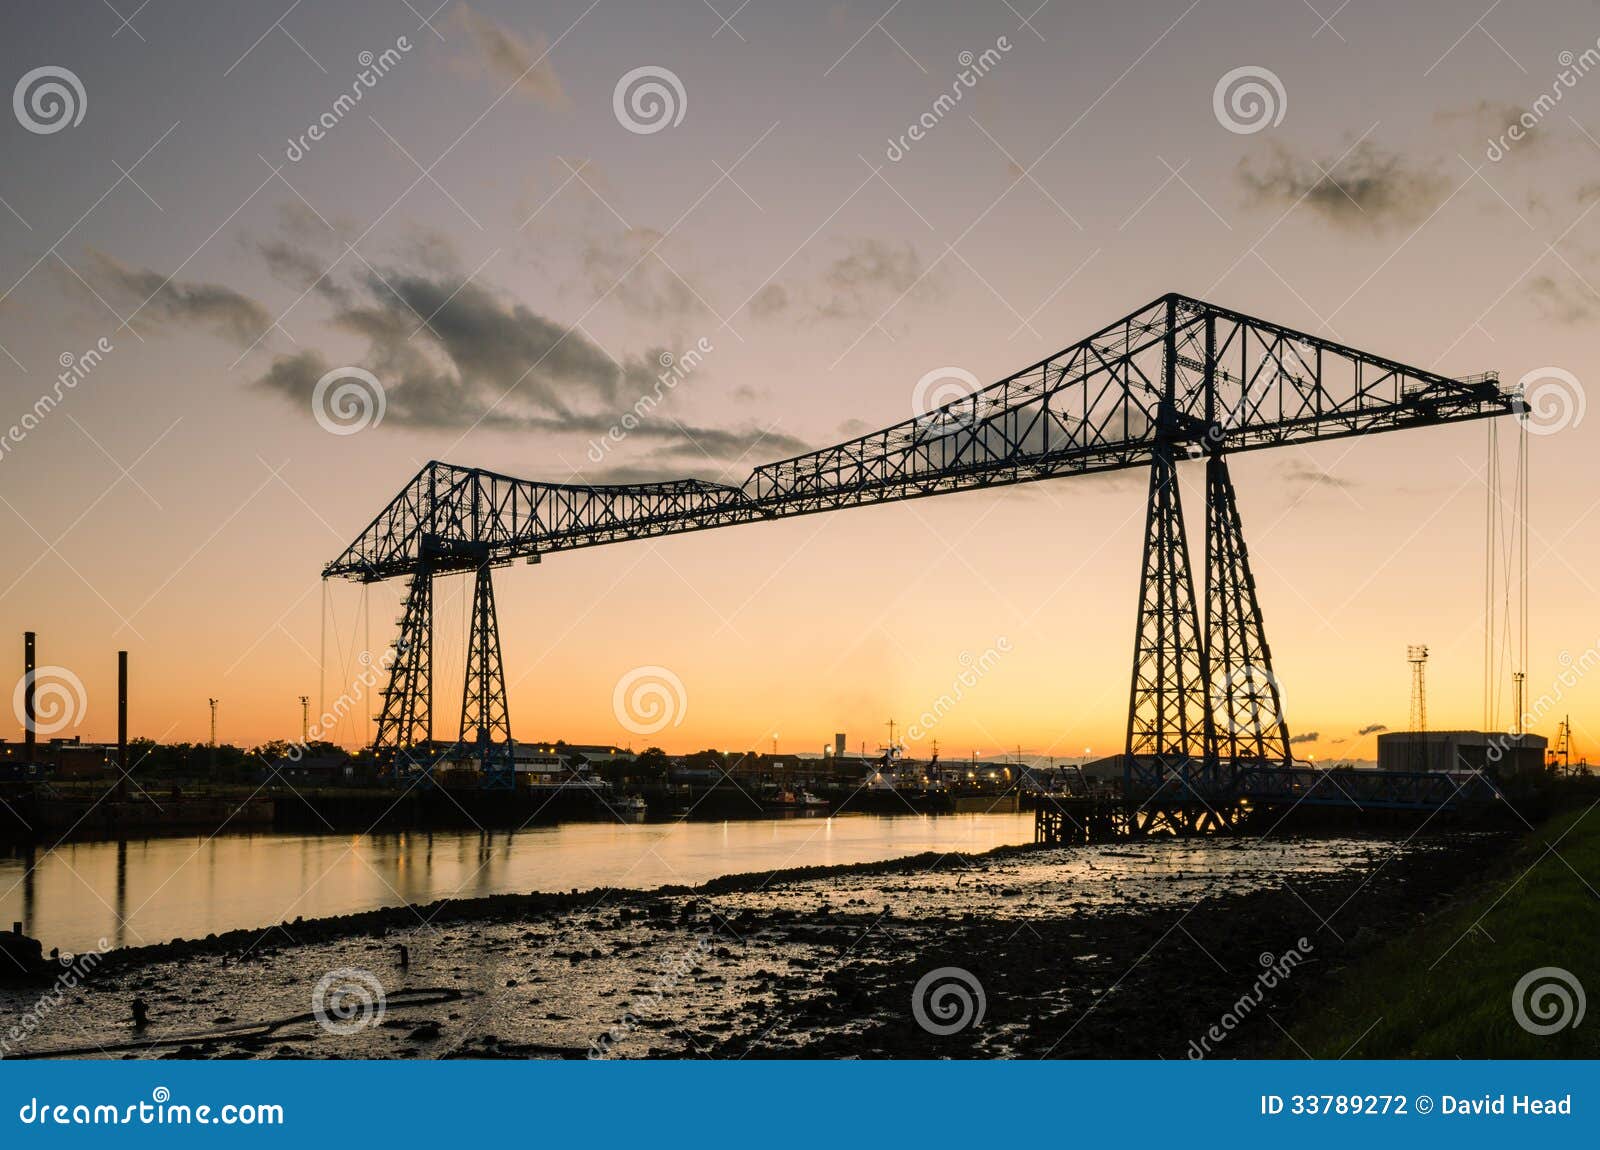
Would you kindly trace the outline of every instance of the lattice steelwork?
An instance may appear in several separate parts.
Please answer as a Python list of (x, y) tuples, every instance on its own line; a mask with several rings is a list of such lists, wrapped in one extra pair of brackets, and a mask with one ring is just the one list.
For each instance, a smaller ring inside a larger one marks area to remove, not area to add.
[(433, 606), (432, 599), (433, 571), (424, 564), (413, 572), (395, 644), (390, 681), (383, 693), (383, 703), (373, 747), (385, 759), (401, 758), (395, 767), (402, 768), (408, 765), (427, 767), (427, 763), (415, 753), (417, 748), (430, 748), (432, 740), (432, 684), (431, 671)]
[[(1073, 345), (965, 398), (869, 435), (757, 468), (739, 487), (696, 480), (622, 485), (551, 484), (430, 461), (340, 556), (324, 568), (324, 575), (368, 582), (432, 572), (462, 571), (577, 548), (958, 491), (1148, 465), (1170, 477), (1176, 460), (1511, 414), (1517, 401), (1490, 376), (1452, 379), (1183, 296), (1168, 294)], [(425, 694), (412, 705), (387, 696), (379, 738), (397, 747), (422, 736), (429, 704)], [(1188, 707), (1173, 734), (1158, 725), (1140, 736), (1140, 745), (1194, 747)], [(401, 661), (389, 696), (413, 696), (428, 689), (426, 669)], [(1167, 548), (1178, 539), (1178, 519), (1154, 502), (1177, 487), (1152, 479), (1152, 510)], [(1248, 623), (1252, 611), (1218, 615), (1208, 596), (1207, 612), (1219, 626)], [(1248, 583), (1242, 544), (1227, 566)], [(1250, 751), (1275, 756), (1279, 734)], [(1183, 693), (1193, 684), (1184, 670)]]
[(484, 565), (477, 570), (466, 666), (460, 734), (461, 747), (473, 747), (484, 786), (507, 790), (514, 786), (513, 749), (490, 567)]
[(1149, 774), (1145, 781), (1158, 784), (1169, 769), (1210, 760), (1213, 746), (1205, 644), (1198, 620), (1175, 463), (1170, 450), (1157, 450), (1152, 465), (1126, 754)]
[(1216, 754), (1220, 760), (1234, 762), (1275, 762), (1290, 767), (1289, 737), (1279, 685), (1273, 672), (1270, 653), (1226, 457), (1216, 453), (1207, 460), (1207, 589), (1205, 625)]

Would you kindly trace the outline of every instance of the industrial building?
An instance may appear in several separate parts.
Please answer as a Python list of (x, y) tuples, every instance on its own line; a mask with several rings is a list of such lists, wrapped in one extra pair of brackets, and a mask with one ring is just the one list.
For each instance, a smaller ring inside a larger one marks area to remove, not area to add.
[(1388, 771), (1482, 771), (1499, 776), (1538, 771), (1545, 765), (1548, 740), (1541, 735), (1461, 730), (1388, 732), (1378, 736), (1378, 767)]

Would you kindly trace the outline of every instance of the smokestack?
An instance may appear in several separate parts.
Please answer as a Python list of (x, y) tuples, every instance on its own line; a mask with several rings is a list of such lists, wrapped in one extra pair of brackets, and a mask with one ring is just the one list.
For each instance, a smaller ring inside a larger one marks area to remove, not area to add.
[(119, 773), (117, 797), (119, 801), (125, 801), (127, 796), (127, 777), (129, 769), (127, 755), (127, 710), (128, 688), (128, 652), (124, 650), (118, 652), (118, 699), (117, 710), (118, 732), (118, 764)]
[(35, 652), (35, 632), (26, 631), (24, 643), (24, 665), (25, 673), (24, 684), (25, 759), (30, 764), (36, 761), (35, 706), (35, 686), (34, 681), (36, 665)]

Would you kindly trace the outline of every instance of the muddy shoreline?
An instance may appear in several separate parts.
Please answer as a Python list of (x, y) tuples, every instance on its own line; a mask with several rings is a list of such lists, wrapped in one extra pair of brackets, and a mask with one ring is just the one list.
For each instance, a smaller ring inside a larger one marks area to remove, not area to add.
[[(1250, 1057), (1294, 1048), (1284, 1023), (1314, 1000), (1330, 974), (1457, 895), (1514, 839), (1502, 834), (1452, 834), (1414, 839), (1163, 840), (1100, 848), (1005, 847), (979, 855), (925, 854), (890, 861), (728, 876), (693, 887), (494, 896), (386, 909), (113, 951), (11, 1051), (22, 1056), (195, 1057)], [(331, 1031), (307, 1013), (313, 987), (331, 973), (350, 971), (369, 979), (385, 1006), (355, 1029)], [(917, 984), (946, 968), (959, 970), (983, 1002), (982, 1017), (944, 1034), (948, 995), (912, 1007)], [(12, 987), (0, 994), (5, 1013), (26, 1009), (39, 990)], [(131, 1031), (125, 1012), (134, 995), (150, 1003), (151, 1025)], [(1297, 958), (1263, 989), (1261, 974), (1293, 950)]]

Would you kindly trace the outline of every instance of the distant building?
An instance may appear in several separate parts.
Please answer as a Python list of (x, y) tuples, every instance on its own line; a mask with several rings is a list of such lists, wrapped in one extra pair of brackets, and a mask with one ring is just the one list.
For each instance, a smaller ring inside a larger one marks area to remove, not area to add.
[[(78, 736), (58, 737), (38, 741), (35, 747), (34, 759), (36, 764), (53, 768), (51, 776), (60, 779), (95, 779), (112, 772), (117, 752), (116, 744), (83, 743)], [(0, 764), (7, 763), (21, 765), (26, 757), (26, 743), (0, 739)]]
[(1544, 767), (1548, 740), (1543, 736), (1533, 734), (1511, 735), (1506, 733), (1463, 730), (1392, 733), (1378, 735), (1378, 766), (1380, 770), (1441, 772), (1479, 770), (1498, 775), (1507, 775), (1540, 770)]

